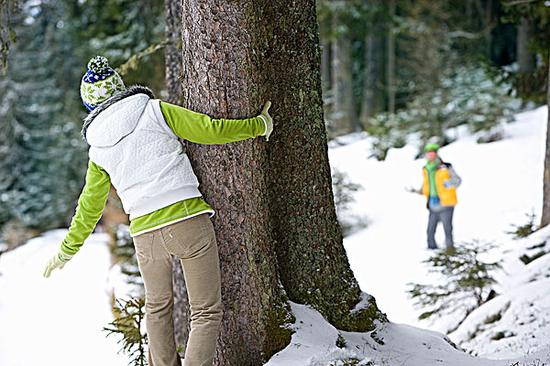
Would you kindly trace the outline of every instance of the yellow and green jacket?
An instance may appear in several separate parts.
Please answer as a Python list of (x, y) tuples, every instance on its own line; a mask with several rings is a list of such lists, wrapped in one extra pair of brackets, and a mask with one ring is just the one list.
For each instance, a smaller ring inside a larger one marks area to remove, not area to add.
[(427, 205), (429, 208), (431, 202), (436, 202), (442, 206), (455, 206), (457, 203), (457, 196), (456, 189), (461, 183), (461, 179), (449, 163), (444, 162), (439, 159), (433, 162), (428, 162), (423, 168), (423, 177), (422, 194), (427, 198)]
[[(168, 127), (179, 138), (200, 144), (223, 144), (266, 135), (266, 122), (260, 116), (244, 119), (212, 119), (207, 115), (195, 112), (179, 106), (160, 101), (160, 109), (162, 116)], [(88, 165), (85, 182), (73, 217), (68, 232), (61, 245), (61, 251), (69, 256), (74, 255), (80, 248), (85, 240), (93, 231), (103, 212), (111, 186), (111, 178), (106, 170), (90, 159)], [(201, 197), (193, 197), (179, 201), (132, 219), (130, 225), (130, 232), (133, 237), (182, 220), (204, 213), (214, 216), (214, 209)]]

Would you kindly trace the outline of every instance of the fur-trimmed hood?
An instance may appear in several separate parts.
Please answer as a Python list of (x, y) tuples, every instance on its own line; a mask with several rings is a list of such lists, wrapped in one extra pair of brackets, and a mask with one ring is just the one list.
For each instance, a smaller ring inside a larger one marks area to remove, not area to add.
[[(102, 146), (109, 146), (115, 144), (135, 129), (135, 126), (145, 107), (149, 99), (155, 99), (153, 92), (147, 87), (138, 85), (134, 85), (121, 92), (117, 93), (97, 106), (94, 110), (89, 113), (83, 122), (82, 133), (83, 138), (89, 145)], [(110, 113), (101, 113), (108, 109)], [(112, 121), (116, 121), (115, 125)]]

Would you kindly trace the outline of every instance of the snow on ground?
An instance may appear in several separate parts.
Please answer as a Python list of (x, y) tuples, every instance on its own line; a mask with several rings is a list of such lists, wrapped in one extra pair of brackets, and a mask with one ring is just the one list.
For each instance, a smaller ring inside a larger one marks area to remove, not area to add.
[[(550, 253), (550, 227), (546, 227), (527, 238), (518, 241), (510, 242), (504, 245), (504, 265), (505, 275), (501, 279), (501, 295), (490, 301), (474, 311), (458, 329), (450, 335), (452, 339), (466, 349), (474, 350), (477, 355), (499, 358), (513, 357), (519, 354), (530, 354), (550, 346), (550, 254), (544, 255), (526, 265), (519, 260), (520, 256), (525, 254), (532, 258), (539, 253), (543, 252)], [(550, 350), (545, 358), (550, 360)]]
[[(305, 305), (291, 303), (292, 310), (296, 317), (297, 321), (292, 327), (295, 331), (292, 337), (291, 345), (272, 357), (264, 366), (313, 366), (344, 365), (336, 362), (343, 360), (355, 359), (360, 361), (359, 365), (380, 366), (394, 366), (398, 365), (415, 366), (442, 365), (449, 366), (509, 366), (516, 362), (523, 365), (533, 359), (492, 360), (476, 358), (456, 349), (439, 333), (406, 325), (392, 323), (378, 324), (377, 329), (372, 332), (360, 333), (339, 331), (331, 325), (316, 311)], [(340, 333), (346, 339), (346, 345), (343, 349), (336, 347), (336, 339)], [(541, 355), (532, 355), (537, 358)]]
[[(347, 237), (344, 242), (350, 263), (363, 291), (375, 296), (379, 306), (393, 322), (410, 324), (446, 332), (448, 325), (445, 321), (430, 323), (418, 320), (419, 309), (415, 309), (406, 292), (408, 282), (423, 283), (428, 282), (426, 266), (421, 262), (431, 254), (426, 249), (427, 212), (424, 197), (405, 191), (408, 186), (420, 188), (423, 159), (415, 159), (418, 149), (410, 144), (400, 149), (391, 149), (384, 163), (370, 157), (370, 139), (361, 135), (345, 137), (347, 145), (331, 147), (329, 154), (332, 167), (347, 174), (351, 181), (360, 185), (362, 189), (354, 194), (355, 202), (349, 208), (353, 214), (367, 217), (369, 226)], [(468, 241), (476, 239), (496, 243), (505, 257), (509, 255), (505, 268), (509, 273), (499, 277), (505, 290), (520, 285), (512, 280), (524, 266), (517, 264), (517, 253), (511, 250), (515, 243), (506, 232), (512, 229), (512, 225), (526, 224), (528, 213), (535, 213), (539, 218), (541, 210), (546, 121), (546, 107), (519, 114), (515, 122), (504, 125), (505, 139), (490, 144), (478, 144), (475, 137), (458, 130), (460, 137), (457, 141), (441, 149), (440, 154), (445, 161), (451, 162), (464, 181), (459, 190), (459, 203), (454, 212), (455, 242)], [(484, 348), (472, 343), (465, 345), (480, 349), (481, 353), (501, 357), (515, 356), (533, 351), (520, 349), (518, 341), (515, 348), (492, 347)], [(533, 294), (526, 302), (541, 303), (541, 299), (534, 296), (535, 291), (541, 292), (549, 284), (542, 282), (506, 295), (520, 298), (526, 293)], [(549, 291), (545, 291), (548, 295), (537, 312), (546, 316), (540, 325), (550, 322)], [(540, 337), (530, 343), (540, 347), (550, 344), (548, 331), (536, 333)], [(510, 314), (525, 311), (524, 306), (518, 304), (518, 309), (511, 308)], [(443, 243), (442, 227), (438, 229), (439, 244)], [(465, 341), (464, 334), (456, 332), (456, 340)], [(518, 321), (516, 317), (509, 320), (508, 328)]]
[[(486, 358), (480, 359), (454, 349), (442, 334), (396, 323), (406, 323), (441, 331), (446, 331), (446, 322), (427, 323), (416, 320), (419, 313), (406, 295), (407, 283), (427, 281), (426, 268), (421, 262), (430, 254), (425, 248), (427, 215), (424, 199), (405, 190), (409, 186), (420, 187), (423, 161), (415, 158), (417, 150), (413, 145), (390, 150), (386, 162), (379, 162), (369, 157), (370, 139), (363, 134), (354, 134), (340, 139), (343, 145), (330, 144), (329, 155), (332, 166), (348, 174), (352, 181), (361, 185), (362, 189), (354, 194), (355, 201), (350, 208), (355, 216), (366, 216), (369, 226), (346, 238), (344, 242), (350, 263), (363, 291), (374, 295), (380, 308), (394, 323), (383, 324), (373, 333), (340, 332), (346, 340), (346, 349), (336, 348), (338, 331), (307, 305), (291, 304), (297, 319), (291, 344), (268, 361), (267, 366), (327, 366), (334, 360), (354, 357), (360, 360), (362, 365), (407, 365), (508, 366), (521, 359), (517, 365), (543, 365), (536, 360), (550, 361), (550, 272), (550, 254), (524, 265), (517, 258), (522, 254), (534, 255), (543, 248), (550, 251), (550, 243), (542, 244), (550, 235), (550, 228), (521, 241), (512, 241), (506, 231), (512, 230), (511, 224), (525, 224), (527, 213), (533, 212), (540, 216), (542, 196), (542, 171), (546, 117), (546, 108), (540, 108), (517, 116), (517, 122), (505, 125), (506, 139), (488, 144), (477, 144), (474, 137), (459, 129), (455, 131), (459, 140), (441, 150), (442, 157), (452, 163), (463, 179), (455, 216), (455, 237), (457, 242), (477, 239), (498, 243), (498, 255), (504, 257), (504, 272), (499, 275), (501, 295), (475, 311), (450, 337), (452, 341)], [(93, 234), (75, 258), (61, 271), (55, 271), (49, 280), (41, 277), (47, 259), (56, 252), (67, 230), (53, 230), (0, 257), (0, 366), (71, 365), (78, 359), (80, 365), (127, 365), (127, 358), (119, 353), (115, 338), (106, 338), (102, 329), (111, 319), (111, 291), (120, 275), (111, 265), (105, 234)], [(500, 331), (505, 337), (497, 341), (490, 339)], [(442, 243), (442, 232), (437, 237)]]
[[(424, 197), (406, 192), (406, 187), (420, 188), (423, 160), (414, 158), (419, 150), (411, 144), (403, 148), (390, 150), (386, 161), (380, 162), (370, 157), (371, 138), (362, 133), (345, 136), (330, 145), (329, 154), (332, 167), (347, 174), (351, 181), (362, 187), (355, 193), (349, 216), (366, 217), (368, 226), (345, 238), (344, 243), (350, 263), (363, 291), (375, 296), (380, 309), (395, 323), (382, 324), (372, 333), (340, 332), (348, 344), (343, 350), (335, 346), (339, 331), (330, 325), (318, 312), (304, 305), (291, 304), (296, 320), (291, 345), (272, 357), (266, 366), (314, 366), (343, 365), (338, 360), (354, 358), (361, 361), (360, 365), (416, 365), (504, 366), (543, 365), (550, 362), (550, 253), (524, 266), (518, 257), (523, 254), (531, 256), (544, 249), (550, 252), (550, 238), (550, 228), (542, 230), (521, 241), (512, 240), (507, 232), (527, 221), (526, 214), (533, 212), (540, 217), (542, 194), (542, 178), (546, 125), (546, 107), (517, 115), (516, 122), (505, 125), (505, 140), (487, 144), (477, 144), (475, 138), (462, 129), (454, 131), (460, 139), (441, 150), (442, 159), (452, 162), (464, 181), (459, 191), (459, 203), (455, 212), (455, 242), (479, 240), (496, 243), (497, 247), (489, 256), (503, 259), (503, 271), (498, 275), (500, 295), (472, 313), (450, 337), (451, 341), (485, 358), (475, 358), (452, 347), (443, 334), (398, 323), (406, 323), (445, 332), (449, 323), (444, 319), (430, 323), (418, 320), (419, 310), (414, 308), (406, 293), (408, 282), (422, 283), (432, 281), (423, 262), (430, 254), (426, 249), (427, 212)], [(443, 243), (443, 234), (438, 232), (439, 243)], [(499, 333), (505, 337), (498, 340), (493, 339)], [(500, 320), (494, 314), (501, 312)]]
[[(415, 159), (418, 149), (410, 145), (400, 149), (390, 149), (387, 160), (380, 162), (370, 157), (370, 140), (365, 138), (344, 146), (329, 149), (330, 165), (349, 175), (349, 179), (363, 188), (354, 195), (355, 201), (350, 207), (351, 212), (366, 216), (370, 222), (368, 227), (346, 238), (344, 242), (351, 265), (363, 290), (375, 296), (380, 306), (389, 316), (392, 321), (417, 325), (417, 315), (405, 293), (407, 282), (422, 282), (426, 270), (420, 262), (430, 254), (426, 249), (426, 228), (428, 215), (423, 197), (406, 191), (405, 187), (419, 188), (422, 181), (421, 168), (425, 162), (421, 159)], [(510, 240), (505, 232), (511, 229), (510, 224), (525, 224), (527, 212), (540, 213), (542, 197), (542, 169), (544, 154), (544, 137), (546, 118), (545, 107), (518, 115), (517, 122), (506, 125), (506, 139), (488, 144), (477, 144), (474, 137), (469, 136), (441, 149), (440, 154), (444, 160), (451, 162), (463, 179), (462, 185), (459, 189), (459, 203), (456, 207), (454, 221), (456, 242), (478, 239), (489, 241)], [(439, 245), (444, 241), (441, 227), (438, 233)]]
[(86, 242), (82, 249), (61, 271), (55, 270), (47, 280), (42, 276), (47, 260), (56, 253), (67, 230), (54, 230), (31, 240), (27, 244), (0, 256), (0, 366), (47, 366), (51, 365), (114, 366), (125, 366), (129, 362), (125, 356), (117, 353), (120, 347), (116, 343), (118, 339), (114, 336), (107, 337), (101, 329), (114, 319), (111, 310), (111, 296), (107, 280), (110, 263), (110, 256), (106, 243), (108, 239), (107, 234), (93, 234)]

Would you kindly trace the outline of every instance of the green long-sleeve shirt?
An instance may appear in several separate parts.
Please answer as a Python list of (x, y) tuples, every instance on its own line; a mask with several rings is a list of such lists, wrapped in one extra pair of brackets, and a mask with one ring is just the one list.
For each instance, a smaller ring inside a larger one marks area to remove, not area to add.
[[(212, 119), (208, 116), (182, 107), (161, 101), (160, 108), (165, 120), (175, 135), (183, 139), (200, 144), (223, 144), (247, 139), (265, 135), (267, 127), (264, 120), (260, 116), (244, 119)], [(80, 248), (85, 240), (93, 231), (103, 212), (111, 184), (109, 175), (104, 169), (90, 160), (88, 166), (85, 185), (81, 193), (68, 233), (62, 243), (61, 248), (62, 252), (73, 256)], [(138, 235), (202, 213), (207, 213), (214, 216), (214, 211), (202, 197), (194, 197), (177, 202), (145, 215), (133, 219), (130, 224), (130, 232), (133, 237)]]

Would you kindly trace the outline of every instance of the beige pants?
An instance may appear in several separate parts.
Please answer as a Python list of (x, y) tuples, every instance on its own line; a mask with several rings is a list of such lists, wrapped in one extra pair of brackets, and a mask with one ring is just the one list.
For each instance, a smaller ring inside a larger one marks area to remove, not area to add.
[(222, 314), (220, 271), (217, 245), (213, 226), (207, 213), (206, 213), (136, 236), (134, 240), (139, 267), (144, 282), (146, 296), (145, 317), (149, 343), (149, 366), (171, 366), (182, 365), (176, 351), (174, 335), (173, 315), (172, 254), (181, 260), (188, 294), (191, 316), (191, 328), (185, 353), (184, 366), (212, 366)]

